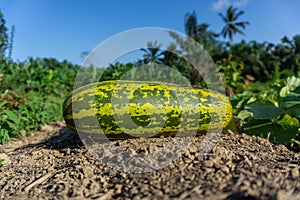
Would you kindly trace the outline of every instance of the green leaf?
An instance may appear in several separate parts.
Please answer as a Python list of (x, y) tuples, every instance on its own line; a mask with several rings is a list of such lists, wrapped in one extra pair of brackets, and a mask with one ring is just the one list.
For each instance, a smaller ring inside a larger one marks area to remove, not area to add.
[(258, 103), (256, 104), (251, 104), (245, 107), (247, 111), (253, 113), (253, 118), (257, 120), (274, 119), (275, 119), (281, 115), (285, 112), (281, 107), (276, 107), (275, 105), (268, 103)]
[(300, 121), (300, 104), (296, 105), (287, 109), (287, 113), (292, 116), (298, 118)]
[(53, 70), (51, 68), (49, 71), (48, 78), (47, 76), (48, 80), (51, 80), (53, 77)]
[(8, 130), (4, 129), (1, 127), (0, 128), (0, 143), (3, 143), (10, 140), (10, 136), (9, 135)]
[(15, 124), (19, 124), (19, 120), (17, 115), (13, 112), (9, 110), (3, 110), (3, 112), (8, 116), (8, 120), (9, 119), (15, 123)]
[(0, 102), (0, 108), (4, 106), (7, 102)]
[(300, 87), (297, 87), (296, 89), (289, 93), (291, 94), (288, 95), (284, 98), (282, 103), (284, 108), (288, 108), (298, 105), (300, 105)]
[(298, 78), (294, 76), (290, 77), (288, 77), (287, 80), (286, 86), (282, 88), (280, 92), (280, 96), (283, 97), (287, 96), (291, 91), (300, 86), (300, 78)]
[(297, 136), (299, 127), (299, 121), (295, 118), (293, 118), (287, 114), (285, 114), (283, 118), (277, 122), (276, 121), (266, 120), (253, 120), (252, 122), (245, 125), (244, 130), (247, 134), (252, 135), (256, 135), (265, 138), (269, 139), (271, 141), (276, 141), (283, 144), (287, 144), (293, 139)]
[(252, 117), (252, 113), (246, 110), (242, 110), (241, 113), (240, 111), (237, 117), (242, 120), (244, 121)]
[(283, 127), (287, 127), (286, 126), (290, 127), (294, 127), (298, 128), (299, 127), (299, 123), (298, 120), (292, 117), (287, 114), (285, 114), (283, 118), (279, 121), (277, 123)]
[(14, 123), (7, 121), (7, 123), (10, 128), (11, 129), (16, 131), (17, 129), (18, 131), (18, 124), (16, 123)]

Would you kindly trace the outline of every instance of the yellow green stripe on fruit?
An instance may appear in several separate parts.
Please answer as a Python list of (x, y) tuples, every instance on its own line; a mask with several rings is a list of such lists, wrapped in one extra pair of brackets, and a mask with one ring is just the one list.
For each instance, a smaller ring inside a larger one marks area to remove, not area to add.
[(107, 81), (90, 84), (74, 90), (70, 96), (68, 96), (63, 104), (63, 116), (69, 128), (80, 133), (95, 134), (105, 136), (109, 138), (123, 138), (147, 136), (173, 136), (180, 132), (180, 135), (195, 135), (195, 133), (202, 133), (208, 130), (220, 129), (228, 124), (232, 116), (232, 107), (227, 97), (217, 92), (203, 89), (198, 89), (167, 83), (118, 80), (120, 81)]

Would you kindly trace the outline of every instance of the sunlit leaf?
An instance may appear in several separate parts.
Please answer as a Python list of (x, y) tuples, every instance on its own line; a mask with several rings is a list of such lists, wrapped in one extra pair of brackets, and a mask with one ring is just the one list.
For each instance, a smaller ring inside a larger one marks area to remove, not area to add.
[(292, 107), (291, 106), (288, 110), (287, 108), (287, 113), (292, 116), (297, 118), (300, 119), (300, 104), (299, 104), (297, 105), (296, 105)]
[(7, 102), (0, 102), (0, 108), (4, 106)]
[(297, 119), (292, 117), (287, 114), (285, 114), (283, 118), (279, 121), (277, 123), (283, 127), (288, 127), (286, 128), (295, 127), (298, 129), (299, 125), (299, 123)]
[(15, 124), (19, 124), (19, 120), (17, 115), (13, 112), (9, 110), (3, 110), (3, 112), (8, 116), (8, 120), (9, 119), (15, 123)]
[(252, 113), (246, 110), (242, 110), (241, 113), (240, 111), (237, 117), (242, 120), (244, 121), (252, 117)]
[(300, 78), (294, 77), (296, 76), (291, 76), (293, 77), (289, 77), (287, 80), (286, 86), (282, 88), (280, 92), (280, 96), (283, 97), (287, 96), (291, 91), (300, 86)]

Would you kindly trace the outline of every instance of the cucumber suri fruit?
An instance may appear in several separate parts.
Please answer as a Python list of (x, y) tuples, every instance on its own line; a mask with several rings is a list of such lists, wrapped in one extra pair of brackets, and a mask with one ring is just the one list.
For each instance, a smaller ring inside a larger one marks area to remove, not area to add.
[(124, 139), (136, 137), (184, 136), (193, 135), (199, 135), (212, 130), (220, 130), (228, 124), (232, 117), (232, 107), (229, 100), (226, 96), (211, 90), (188, 87), (168, 83), (137, 81), (115, 80), (94, 83), (81, 87), (73, 91), (66, 99), (63, 104), (63, 116), (67, 126), (71, 129), (77, 132), (99, 137), (106, 137), (110, 139)]

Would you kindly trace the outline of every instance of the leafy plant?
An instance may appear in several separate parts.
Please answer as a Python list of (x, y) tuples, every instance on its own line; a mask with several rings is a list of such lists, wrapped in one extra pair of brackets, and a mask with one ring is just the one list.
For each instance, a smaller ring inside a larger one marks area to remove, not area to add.
[(8, 130), (4, 129), (3, 130), (1, 126), (0, 128), (0, 144), (4, 144), (3, 143), (10, 140), (10, 138)]
[(64, 99), (72, 90), (77, 71), (79, 67), (66, 62), (67, 61), (59, 62), (54, 59), (34, 59), (30, 58), (29, 60), (23, 63), (16, 63), (9, 59), (2, 60), (0, 71), (1, 76), (0, 83), (0, 100), (1, 104), (0, 109), (0, 142), (8, 141), (11, 137), (24, 136), (28, 130), (37, 130), (42, 125), (51, 121), (62, 120), (61, 109), (61, 105)]
[(271, 104), (254, 104), (246, 107), (247, 111), (252, 112), (252, 117), (251, 121), (244, 126), (244, 130), (246, 134), (252, 135), (256, 135), (261, 137), (266, 138), (272, 141), (276, 141), (283, 144), (287, 144), (299, 134), (299, 123), (298, 119), (293, 117), (286, 113), (286, 111), (281, 107), (277, 107)]
[(256, 94), (250, 93), (246, 93), (240, 96), (240, 100), (237, 95), (233, 101), (232, 101), (235, 107), (235, 113), (240, 120), (242, 124), (244, 132), (250, 135), (255, 135), (287, 145), (289, 144), (292, 147), (299, 144), (300, 128), (300, 79), (294, 76), (288, 78), (285, 80), (279, 80), (275, 83), (265, 90)]
[(0, 102), (0, 139), (0, 143), (4, 143), (4, 142), (9, 140), (10, 139), (9, 132), (11, 132), (15, 133), (19, 128), (20, 121), (19, 121), (18, 117), (15, 113), (10, 110), (5, 109), (1, 109), (6, 103), (7, 102)]
[(232, 56), (228, 56), (230, 57), (222, 59), (218, 61), (217, 60), (216, 66), (217, 64), (218, 71), (223, 78), (226, 86), (226, 91), (229, 96), (233, 96), (235, 94), (240, 93), (246, 90), (247, 85), (252, 81), (253, 81), (253, 78), (249, 77), (247, 78), (249, 79), (244, 78), (241, 74), (244, 67), (243, 63), (238, 64), (236, 61), (232, 60)]

